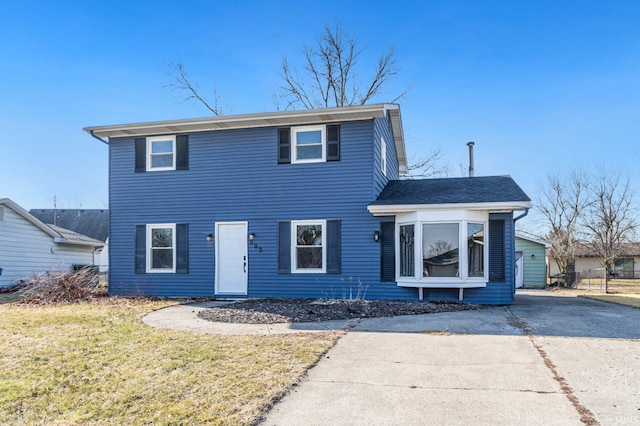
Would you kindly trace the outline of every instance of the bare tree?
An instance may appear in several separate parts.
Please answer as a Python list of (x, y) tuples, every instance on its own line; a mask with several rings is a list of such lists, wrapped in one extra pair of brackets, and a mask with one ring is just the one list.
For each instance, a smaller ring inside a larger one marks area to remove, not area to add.
[(192, 101), (196, 101), (200, 103), (216, 116), (224, 115), (219, 103), (220, 103), (220, 96), (215, 88), (213, 92), (213, 102), (209, 103), (201, 93), (198, 82), (190, 80), (183, 64), (172, 62), (168, 64), (169, 70), (166, 75), (170, 78), (170, 82), (162, 86), (175, 91), (178, 91), (184, 94), (183, 102)]
[(543, 238), (552, 245), (550, 255), (556, 263), (561, 274), (566, 275), (575, 263), (575, 247), (578, 240), (578, 227), (581, 213), (588, 203), (587, 194), (588, 181), (584, 173), (574, 170), (567, 179), (556, 175), (547, 176), (546, 183), (538, 189), (537, 208), (543, 216), (549, 231)]
[(581, 215), (581, 224), (587, 232), (587, 243), (598, 257), (605, 271), (605, 293), (608, 289), (608, 274), (613, 268), (615, 260), (620, 251), (621, 244), (630, 240), (635, 235), (635, 230), (638, 225), (638, 218), (633, 205), (633, 192), (630, 185), (630, 180), (628, 176), (622, 176), (618, 173), (609, 173), (603, 170), (589, 183), (590, 201)]
[(445, 176), (449, 176), (449, 165), (443, 162), (443, 155), (440, 149), (434, 149), (426, 155), (412, 162), (407, 165), (407, 179), (420, 178), (431, 178)]
[[(379, 57), (372, 76), (366, 79), (358, 75), (356, 70), (360, 57), (364, 50), (359, 47), (355, 36), (345, 33), (338, 23), (332, 28), (327, 24), (315, 47), (304, 47), (303, 52), (304, 65), (302, 74), (291, 66), (286, 56), (282, 59), (281, 92), (276, 96), (285, 100), (284, 109), (299, 107), (306, 109), (350, 106), (367, 104), (374, 97), (381, 94), (382, 89), (400, 73), (393, 47)], [(408, 88), (390, 101), (395, 102), (406, 94), (409, 88)]]

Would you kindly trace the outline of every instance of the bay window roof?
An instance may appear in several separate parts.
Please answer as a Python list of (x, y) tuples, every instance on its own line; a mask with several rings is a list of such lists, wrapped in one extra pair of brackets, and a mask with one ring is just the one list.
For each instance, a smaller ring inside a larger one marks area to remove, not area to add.
[(466, 209), (519, 210), (529, 208), (532, 201), (510, 176), (488, 176), (486, 177), (474, 177), (406, 180), (395, 180), (389, 181), (376, 200), (369, 204), (368, 209), (373, 214), (384, 214), (408, 211), (414, 211), (421, 208), (462, 208)]

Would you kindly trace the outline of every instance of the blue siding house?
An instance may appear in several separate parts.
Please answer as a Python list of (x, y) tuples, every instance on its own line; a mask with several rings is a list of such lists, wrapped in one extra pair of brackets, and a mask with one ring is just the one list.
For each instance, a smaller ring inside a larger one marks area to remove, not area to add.
[(531, 201), (510, 177), (489, 177), (417, 180), (400, 180), (407, 167), (400, 109), (395, 103), (351, 107), (241, 115), (93, 127), (83, 129), (109, 145), (110, 263), (109, 292), (118, 295), (253, 297), (350, 298), (418, 300), (461, 300), (468, 303), (507, 304), (514, 300), (514, 211), (528, 209)]

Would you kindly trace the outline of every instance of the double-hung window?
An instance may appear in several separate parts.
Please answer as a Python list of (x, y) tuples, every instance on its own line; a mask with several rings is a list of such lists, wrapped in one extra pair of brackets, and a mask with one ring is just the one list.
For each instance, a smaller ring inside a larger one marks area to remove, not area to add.
[(147, 272), (165, 272), (172, 273), (176, 271), (176, 224), (149, 224), (147, 227)]
[(319, 221), (295, 221), (291, 222), (292, 226), (292, 272), (320, 272), (322, 273), (326, 271), (326, 221), (323, 220)]
[(151, 137), (147, 138), (147, 171), (176, 170), (176, 140), (175, 136), (162, 136), (160, 137)]
[(304, 127), (296, 127), (292, 128), (293, 156), (293, 163), (314, 162), (320, 162), (325, 161), (325, 143), (326, 139), (325, 134), (326, 131), (325, 126), (306, 126)]

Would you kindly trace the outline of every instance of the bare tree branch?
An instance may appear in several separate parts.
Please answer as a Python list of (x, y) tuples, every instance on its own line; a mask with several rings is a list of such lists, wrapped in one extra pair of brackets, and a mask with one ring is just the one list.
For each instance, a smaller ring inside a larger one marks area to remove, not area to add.
[(600, 260), (601, 264), (605, 270), (605, 293), (607, 290), (608, 272), (612, 270), (621, 248), (622, 243), (629, 241), (634, 234), (638, 224), (638, 218), (633, 207), (633, 192), (630, 185), (629, 177), (623, 177), (618, 173), (611, 173), (601, 170), (597, 176), (590, 183), (589, 189), (591, 196), (591, 200), (581, 215), (582, 225), (588, 233), (588, 244)]
[(443, 163), (443, 153), (438, 149), (434, 149), (425, 156), (416, 160), (407, 165), (407, 176), (409, 179), (416, 178), (431, 178), (447, 176), (449, 173), (449, 169), (447, 164)]
[(204, 106), (216, 116), (224, 115), (223, 114), (219, 106), (219, 96), (216, 89), (213, 94), (214, 99), (213, 106), (209, 103), (200, 95), (198, 82), (192, 83), (189, 79), (186, 71), (182, 63), (168, 63), (170, 69), (166, 74), (171, 78), (171, 82), (163, 86), (186, 94), (183, 99), (183, 102), (194, 100), (200, 103)]
[[(341, 107), (355, 105), (364, 105), (380, 94), (390, 81), (398, 76), (399, 70), (393, 49), (380, 56), (373, 76), (369, 79), (360, 79), (356, 71), (363, 49), (358, 49), (358, 38), (344, 32), (339, 24), (333, 27), (325, 25), (324, 31), (314, 47), (305, 47), (303, 51), (304, 75), (300, 76), (292, 69), (286, 57), (282, 60), (282, 72), (281, 97), (287, 99), (287, 108), (301, 107), (306, 109), (313, 108)], [(409, 86), (392, 100), (399, 101), (409, 90)]]
[(563, 274), (567, 274), (575, 262), (575, 250), (578, 239), (578, 222), (581, 213), (588, 203), (586, 190), (587, 184), (587, 178), (582, 172), (573, 171), (569, 178), (562, 178), (557, 175), (549, 175), (545, 185), (540, 188), (538, 193), (537, 208), (543, 215), (550, 229), (543, 238), (553, 246), (550, 250), (550, 255), (557, 264), (559, 271)]

